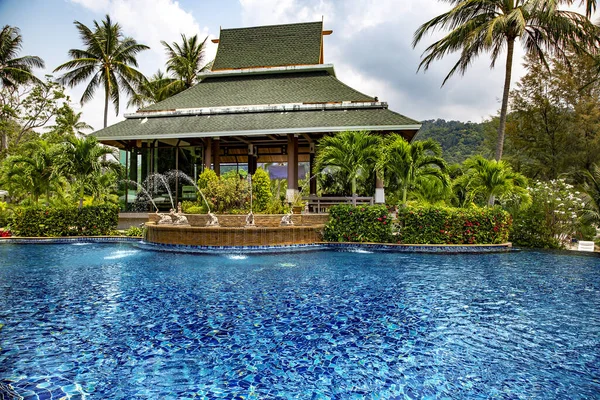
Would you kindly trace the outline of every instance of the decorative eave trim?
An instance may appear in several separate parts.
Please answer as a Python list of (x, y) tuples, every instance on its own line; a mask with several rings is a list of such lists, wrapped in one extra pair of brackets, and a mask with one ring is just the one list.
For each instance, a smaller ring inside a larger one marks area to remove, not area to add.
[(103, 137), (99, 135), (95, 137), (100, 141), (134, 140), (155, 139), (176, 139), (193, 138), (239, 136), (258, 136), (284, 134), (321, 133), (337, 132), (348, 131), (406, 131), (411, 130), (418, 131), (421, 127), (420, 123), (415, 125), (378, 125), (356, 126), (315, 127), (297, 128), (290, 128), (258, 130), (221, 131), (213, 132), (200, 132), (178, 133), (166, 134), (144, 135), (112, 136)]
[(135, 113), (125, 114), (124, 118), (131, 119), (166, 117), (193, 116), (208, 115), (236, 114), (259, 113), (286, 112), (307, 111), (343, 110), (366, 109), (388, 109), (387, 102), (349, 102), (321, 103), (308, 104), (302, 103), (292, 103), (261, 105), (251, 105), (218, 107), (188, 108), (169, 110), (157, 110), (139, 111)]
[(304, 72), (325, 71), (335, 77), (334, 64), (313, 64), (311, 65), (295, 65), (285, 66), (263, 67), (232, 69), (215, 70), (207, 72), (200, 73), (196, 76), (201, 79), (219, 77), (229, 77), (245, 75), (257, 75), (289, 73), (300, 72)]

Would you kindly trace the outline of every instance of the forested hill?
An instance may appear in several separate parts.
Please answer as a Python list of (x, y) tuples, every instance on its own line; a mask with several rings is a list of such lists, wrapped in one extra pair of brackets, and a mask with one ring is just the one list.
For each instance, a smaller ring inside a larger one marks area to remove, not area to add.
[(482, 154), (484, 151), (485, 130), (488, 123), (478, 123), (454, 121), (446, 121), (441, 118), (436, 120), (428, 120), (422, 122), (422, 127), (415, 139), (417, 140), (434, 139), (442, 145), (444, 158), (449, 164), (460, 163), (470, 156), (476, 154)]

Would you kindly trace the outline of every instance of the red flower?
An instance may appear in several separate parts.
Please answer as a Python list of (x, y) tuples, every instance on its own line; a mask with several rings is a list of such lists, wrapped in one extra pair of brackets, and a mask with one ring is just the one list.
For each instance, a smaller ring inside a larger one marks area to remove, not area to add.
[(386, 222), (385, 220), (383, 223), (384, 225), (388, 223)]
[(382, 221), (382, 218), (380, 217), (376, 219), (379, 221)]

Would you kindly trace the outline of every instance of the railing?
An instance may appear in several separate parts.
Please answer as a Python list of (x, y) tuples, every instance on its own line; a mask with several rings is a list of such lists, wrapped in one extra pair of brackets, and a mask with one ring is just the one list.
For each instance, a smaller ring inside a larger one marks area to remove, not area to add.
[(320, 197), (312, 195), (307, 197), (303, 197), (303, 201), (305, 201), (309, 208), (309, 212), (315, 212), (319, 213), (324, 212), (328, 212), (329, 207), (339, 204), (355, 204), (353, 205), (363, 204), (374, 205), (374, 197), (356, 197), (352, 196), (348, 197), (340, 196)]

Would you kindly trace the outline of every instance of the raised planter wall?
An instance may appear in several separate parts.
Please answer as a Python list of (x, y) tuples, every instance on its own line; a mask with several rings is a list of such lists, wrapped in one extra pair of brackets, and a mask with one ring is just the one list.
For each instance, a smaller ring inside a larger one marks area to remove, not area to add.
[(252, 228), (238, 227), (212, 227), (160, 225), (150, 222), (147, 226), (145, 241), (150, 243), (172, 245), (201, 246), (274, 246), (300, 244), (313, 244), (321, 241), (324, 225), (298, 226), (256, 227)]
[[(328, 221), (329, 214), (295, 214), (291, 217), (295, 225), (302, 225), (306, 226), (319, 225), (323, 225)], [(245, 227), (247, 215), (216, 214), (221, 227)], [(283, 215), (279, 214), (255, 214), (254, 217), (256, 227), (279, 227), (282, 219)], [(204, 227), (208, 221), (208, 216), (205, 214), (184, 214), (188, 220), (189, 224), (193, 227)], [(158, 222), (159, 218), (157, 214), (152, 213), (147, 215), (150, 222)]]

